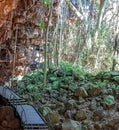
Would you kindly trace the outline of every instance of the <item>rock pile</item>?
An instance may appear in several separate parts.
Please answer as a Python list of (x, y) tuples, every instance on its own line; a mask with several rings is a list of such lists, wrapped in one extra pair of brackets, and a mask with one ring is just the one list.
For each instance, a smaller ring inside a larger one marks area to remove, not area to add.
[(21, 130), (20, 125), (20, 121), (16, 116), (14, 110), (11, 106), (1, 106), (0, 109), (0, 130)]
[[(118, 86), (119, 80), (119, 73), (117, 72), (105, 72), (94, 75), (88, 74), (83, 75), (79, 76), (79, 77), (70, 71), (67, 72), (62, 69), (56, 69), (50, 70), (48, 71), (47, 80), (47, 85), (43, 90), (41, 86), (40, 86), (42, 82), (43, 73), (37, 70), (32, 73), (34, 74), (24, 76), (22, 80), (19, 82), (18, 87), (19, 93), (23, 95), (24, 98), (26, 98), (37, 107), (42, 114), (43, 114), (52, 130), (119, 130), (119, 84)], [(36, 96), (39, 94), (39, 97)]]

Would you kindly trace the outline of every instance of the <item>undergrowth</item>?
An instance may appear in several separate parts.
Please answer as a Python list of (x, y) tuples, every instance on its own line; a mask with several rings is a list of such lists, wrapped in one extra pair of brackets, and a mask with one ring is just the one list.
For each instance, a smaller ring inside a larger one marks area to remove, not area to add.
[[(30, 74), (26, 74), (17, 84), (18, 87), (16, 87), (20, 89), (16, 90), (22, 95), (28, 95), (27, 99), (32, 101), (36, 101), (37, 100), (42, 96), (42, 92), (45, 91), (49, 92), (53, 90), (57, 90), (60, 88), (64, 88), (68, 91), (75, 92), (77, 88), (82, 86), (82, 84), (90, 84), (89, 87), (85, 88), (83, 88), (83, 91), (89, 95), (87, 96), (90, 96), (87, 91), (94, 89), (102, 90), (100, 91), (106, 95), (105, 101), (109, 102), (113, 101), (113, 97), (110, 96), (105, 94), (108, 94), (108, 91), (114, 91), (119, 92), (119, 84), (118, 86), (119, 80), (119, 73), (117, 72), (106, 72), (102, 71), (97, 74), (93, 74), (87, 73), (82, 69), (78, 66), (73, 66), (75, 65), (65, 62), (67, 63), (62, 63), (58, 66), (60, 67), (54, 67), (50, 68), (47, 72), (47, 85), (44, 89), (43, 86), (43, 71), (38, 69), (33, 71), (34, 72)], [(110, 100), (112, 101), (107, 101)]]

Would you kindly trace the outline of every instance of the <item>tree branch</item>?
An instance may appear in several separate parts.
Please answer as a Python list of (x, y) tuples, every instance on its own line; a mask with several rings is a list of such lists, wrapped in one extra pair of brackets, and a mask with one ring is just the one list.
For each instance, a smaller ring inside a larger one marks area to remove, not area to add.
[(78, 17), (78, 19), (79, 17), (82, 22), (84, 18), (83, 16), (75, 7), (70, 1), (71, 0), (65, 0), (66, 3), (69, 7)]

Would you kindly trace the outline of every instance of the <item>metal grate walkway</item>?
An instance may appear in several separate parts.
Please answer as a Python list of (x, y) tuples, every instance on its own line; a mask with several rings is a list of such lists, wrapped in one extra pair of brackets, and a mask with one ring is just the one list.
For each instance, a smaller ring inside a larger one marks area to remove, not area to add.
[(10, 104), (11, 105), (14, 107), (21, 120), (22, 125), (21, 123), (21, 125), (23, 129), (24, 130), (48, 130), (48, 127), (46, 122), (43, 117), (37, 109), (36, 109), (31, 105), (30, 105), (22, 98), (11, 89), (5, 86), (0, 86), (0, 96), (1, 96), (7, 100)]
[(11, 89), (5, 86), (0, 86), (0, 95), (5, 98), (9, 103), (10, 101), (10, 104), (14, 105), (18, 104), (22, 104), (26, 102), (26, 101), (17, 94)]
[[(28, 104), (24, 105), (18, 105), (14, 107), (16, 107), (16, 111), (17, 111), (19, 115), (22, 120), (22, 123), (24, 124), (22, 124), (24, 128), (24, 130), (29, 130), (36, 129), (36, 128), (40, 130), (42, 129), (42, 130), (46, 129), (44, 130), (47, 130), (47, 126), (45, 124), (44, 120), (40, 114), (41, 113), (37, 113), (39, 112), (31, 105), (26, 105)], [(40, 125), (39, 123), (40, 121)]]

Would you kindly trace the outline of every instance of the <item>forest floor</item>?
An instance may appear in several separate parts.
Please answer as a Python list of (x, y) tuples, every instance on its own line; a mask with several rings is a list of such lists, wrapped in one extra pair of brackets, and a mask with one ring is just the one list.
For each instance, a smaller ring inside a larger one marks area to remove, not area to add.
[(119, 72), (105, 72), (103, 71), (97, 74), (92, 74), (86, 73), (82, 71), (73, 69), (69, 67), (70, 68), (65, 67), (58, 68), (50, 69), (47, 73), (47, 85), (44, 89), (42, 86), (43, 86), (42, 80), (43, 82), (43, 72), (38, 70), (35, 70), (32, 74), (28, 74), (23, 77), (22, 80), (17, 83), (16, 91), (21, 95), (30, 103), (37, 107), (38, 109), (43, 115), (47, 121), (49, 126), (51, 130), (119, 130), (119, 76)]

